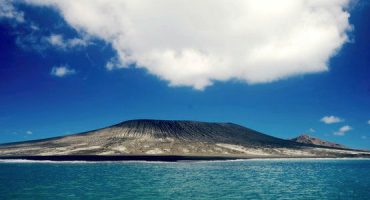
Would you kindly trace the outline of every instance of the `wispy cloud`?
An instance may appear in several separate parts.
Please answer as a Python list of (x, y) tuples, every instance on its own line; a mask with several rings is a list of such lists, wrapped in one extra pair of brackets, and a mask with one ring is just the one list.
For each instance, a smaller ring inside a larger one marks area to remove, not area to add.
[(351, 126), (347, 125), (343, 126), (339, 129), (340, 130), (334, 132), (333, 134), (339, 136), (343, 136), (349, 131), (353, 129)]
[(367, 123), (370, 125), (370, 121), (369, 119)]
[(87, 46), (89, 43), (87, 39), (85, 37), (84, 39), (78, 38), (66, 39), (60, 34), (51, 34), (51, 35), (46, 38), (46, 39), (50, 45), (51, 45), (58, 48), (65, 49), (81, 46)]
[(331, 124), (336, 123), (343, 122), (344, 120), (338, 117), (331, 115), (333, 116), (324, 116), (323, 119), (322, 117), (320, 121), (323, 122), (327, 124)]
[(75, 70), (70, 68), (70, 67), (66, 65), (61, 65), (63, 66), (54, 66), (51, 71), (51, 75), (59, 77), (63, 77), (69, 75), (75, 74), (76, 72)]
[(64, 47), (65, 44), (64, 43), (63, 39), (61, 35), (53, 34), (54, 35), (50, 35), (47, 39), (47, 40), (51, 45), (60, 47)]
[(314, 133), (316, 132), (316, 130), (312, 128), (311, 129), (310, 127), (309, 132)]
[(367, 136), (361, 136), (361, 139), (365, 139), (363, 140), (367, 139)]
[(29, 130), (27, 131), (26, 132), (27, 135), (32, 135), (33, 133), (33, 132)]
[(125, 67), (121, 65), (121, 63), (118, 58), (114, 57), (112, 58), (106, 63), (105, 68), (109, 71), (113, 71), (111, 70), (118, 69), (123, 67)]
[(13, 19), (20, 23), (24, 22), (24, 13), (20, 11), (19, 11), (14, 7), (13, 2), (12, 0), (0, 0), (0, 21), (2, 17), (3, 18)]

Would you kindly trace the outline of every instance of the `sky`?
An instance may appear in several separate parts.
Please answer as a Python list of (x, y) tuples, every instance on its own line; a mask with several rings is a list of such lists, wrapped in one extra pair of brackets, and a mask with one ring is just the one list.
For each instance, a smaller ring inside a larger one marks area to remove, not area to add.
[(162, 0), (151, 1), (137, 0), (108, 1), (97, 0), (65, 1), (51, 0), (0, 0), (0, 143), (37, 139), (87, 131), (107, 126), (131, 119), (170, 119), (236, 123), (270, 135), (287, 139), (306, 134), (346, 145), (353, 148), (370, 149), (370, 4), (366, 1), (334, 0), (330, 1), (304, 0), (289, 1), (217, 0), (202, 1)]

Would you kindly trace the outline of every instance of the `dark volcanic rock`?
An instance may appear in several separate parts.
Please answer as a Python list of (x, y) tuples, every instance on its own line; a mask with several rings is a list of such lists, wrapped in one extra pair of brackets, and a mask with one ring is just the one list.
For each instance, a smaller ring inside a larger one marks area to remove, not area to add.
[(253, 145), (293, 145), (297, 145), (289, 141), (277, 138), (231, 123), (214, 123), (191, 121), (161, 120), (130, 120), (114, 126), (120, 130), (115, 133), (122, 135), (138, 137), (164, 138), (170, 138), (181, 141), (207, 142), (216, 143), (235, 143)]

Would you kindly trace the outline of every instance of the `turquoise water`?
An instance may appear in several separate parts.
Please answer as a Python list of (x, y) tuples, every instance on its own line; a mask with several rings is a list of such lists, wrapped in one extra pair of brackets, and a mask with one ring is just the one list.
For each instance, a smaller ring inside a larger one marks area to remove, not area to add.
[(89, 163), (0, 163), (0, 199), (341, 199), (345, 200), (352, 199), (360, 200), (365, 199), (370, 199), (370, 160), (256, 160), (212, 162), (149, 163), (141, 162)]

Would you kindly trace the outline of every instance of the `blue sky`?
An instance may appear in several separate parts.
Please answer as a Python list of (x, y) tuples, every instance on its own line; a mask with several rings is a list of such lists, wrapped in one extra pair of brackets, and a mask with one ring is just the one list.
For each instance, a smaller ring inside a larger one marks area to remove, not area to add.
[[(119, 40), (111, 39), (102, 32), (96, 32), (95, 27), (82, 21), (71, 21), (69, 13), (63, 10), (67, 5), (49, 6), (19, 2), (14, 4), (5, 0), (6, 9), (0, 10), (0, 143), (42, 138), (86, 131), (118, 123), (125, 120), (142, 118), (194, 120), (216, 122), (234, 122), (271, 135), (283, 138), (291, 138), (303, 133), (344, 144), (350, 147), (370, 149), (370, 5), (363, 3), (356, 3), (347, 8), (350, 15), (347, 28), (343, 33), (348, 37), (346, 41), (336, 42), (340, 45), (331, 47), (323, 35), (322, 47), (313, 46), (312, 52), (319, 52), (319, 55), (306, 53), (306, 48), (301, 49), (300, 60), (295, 59), (280, 63), (276, 61), (272, 55), (266, 55), (266, 62), (255, 64), (257, 70), (266, 69), (255, 73), (245, 70), (244, 63), (220, 50), (205, 42), (204, 46), (211, 50), (206, 54), (233, 59), (230, 63), (225, 62), (225, 68), (214, 63), (213, 57), (198, 61), (199, 56), (192, 51), (186, 51), (182, 59), (170, 62), (162, 57), (154, 59), (146, 54), (150, 46), (127, 42), (129, 48), (125, 46), (126, 38)], [(177, 50), (171, 40), (176, 42), (180, 38), (167, 36), (163, 41), (168, 47)], [(249, 50), (238, 46), (238, 42), (233, 46), (224, 48)], [(198, 74), (191, 66), (207, 69)], [(168, 71), (164, 63), (171, 64), (177, 67)], [(324, 64), (319, 68), (310, 65), (306, 67), (306, 63)], [(193, 38), (187, 37), (189, 44), (195, 43)], [(141, 37), (135, 35), (128, 39), (134, 40)], [(288, 65), (296, 62), (300, 68)], [(146, 36), (142, 36), (144, 41), (151, 42)], [(104, 27), (112, 31), (115, 26)], [(202, 48), (193, 44), (193, 49)], [(320, 55), (328, 54), (324, 60)], [(190, 67), (183, 63), (192, 62)], [(171, 36), (178, 33), (164, 33)], [(316, 32), (322, 29), (311, 29)], [(311, 46), (307, 44), (299, 46)]]

